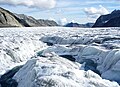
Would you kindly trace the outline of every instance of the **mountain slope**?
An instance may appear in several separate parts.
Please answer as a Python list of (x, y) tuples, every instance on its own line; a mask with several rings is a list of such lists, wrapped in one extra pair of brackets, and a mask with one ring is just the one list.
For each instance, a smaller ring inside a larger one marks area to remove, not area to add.
[(0, 27), (14, 26), (15, 27), (21, 27), (23, 25), (18, 21), (20, 21), (15, 15), (7, 10), (4, 9), (0, 7)]
[(15, 14), (17, 18), (18, 17), (21, 21), (20, 23), (27, 27), (33, 27), (46, 26), (58, 26), (58, 25), (55, 21), (47, 20), (40, 19), (38, 20), (32, 17), (33, 16), (29, 16), (22, 14)]
[(50, 20), (39, 19), (38, 21), (40, 25), (41, 23), (41, 26), (58, 26), (58, 25), (55, 21), (51, 20)]
[(30, 27), (30, 26), (32, 27), (37, 26), (35, 27), (40, 26), (39, 22), (34, 18), (30, 16), (27, 16), (23, 14), (15, 14), (15, 16), (21, 20), (20, 23), (26, 27)]
[(45, 20), (42, 19), (38, 20), (30, 16), (29, 16), (22, 14), (18, 14), (14, 13), (14, 14), (11, 12), (2, 8), (0, 8), (0, 27), (32, 27), (47, 26), (58, 26), (58, 25), (55, 21)]
[(94, 23), (92, 23), (80, 24), (71, 22), (71, 23), (66, 24), (65, 27), (77, 27), (88, 28), (92, 27)]
[(100, 16), (96, 21), (96, 23), (92, 26), (95, 27), (119, 27), (120, 25), (120, 10), (114, 10), (111, 14), (105, 15)]
[(120, 27), (120, 16), (118, 17), (116, 17), (111, 19), (106, 23), (102, 26), (107, 27)]

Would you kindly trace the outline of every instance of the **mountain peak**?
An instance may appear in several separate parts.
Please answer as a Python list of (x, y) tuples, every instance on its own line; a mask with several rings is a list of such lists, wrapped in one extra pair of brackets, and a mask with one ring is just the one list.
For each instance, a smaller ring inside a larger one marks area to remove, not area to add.
[(109, 14), (100, 16), (96, 21), (96, 23), (92, 26), (95, 27), (120, 27), (120, 10), (115, 10)]
[(120, 14), (120, 10), (116, 10), (115, 8), (115, 10), (110, 13), (112, 14)]

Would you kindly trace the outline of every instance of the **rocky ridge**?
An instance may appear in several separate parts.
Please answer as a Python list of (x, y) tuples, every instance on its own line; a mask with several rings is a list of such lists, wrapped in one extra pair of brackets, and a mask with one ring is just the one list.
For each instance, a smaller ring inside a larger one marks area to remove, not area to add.
[(109, 14), (106, 15), (102, 15), (98, 18), (93, 26), (94, 27), (120, 27), (120, 10), (115, 10)]
[(19, 14), (13, 13), (9, 11), (2, 8), (0, 8), (0, 27), (33, 27), (48, 26), (58, 26), (58, 24), (54, 21), (50, 20), (46, 20), (40, 19), (38, 20), (30, 16), (25, 15), (23, 14)]

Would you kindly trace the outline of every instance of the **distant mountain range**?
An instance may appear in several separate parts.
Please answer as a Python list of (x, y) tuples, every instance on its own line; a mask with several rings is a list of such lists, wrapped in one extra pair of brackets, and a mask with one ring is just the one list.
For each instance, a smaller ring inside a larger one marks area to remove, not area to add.
[[(32, 17), (33, 16), (28, 16), (23, 14), (19, 14), (13, 13), (7, 10), (0, 7), (0, 27), (32, 27), (47, 26), (61, 26), (59, 25), (55, 22), (56, 21), (50, 20), (38, 19), (38, 20)], [(70, 22), (72, 23), (69, 23), (63, 26), (66, 27), (76, 27), (89, 28), (93, 26), (93, 23), (82, 24), (74, 23)]]
[(32, 27), (47, 26), (58, 26), (58, 25), (55, 21), (51, 20), (46, 20), (40, 19), (38, 20), (30, 16), (25, 15), (23, 14), (19, 14), (13, 13), (0, 7), (0, 27)]
[(120, 27), (120, 10), (115, 10), (109, 14), (100, 16), (96, 21), (94, 25), (92, 26), (95, 27)]
[(95, 24), (93, 23), (80, 24), (71, 22), (72, 23), (69, 23), (63, 26), (66, 27), (77, 27), (86, 28), (90, 28)]
[[(7, 10), (0, 7), (0, 27), (33, 27), (48, 26), (59, 26), (56, 22), (52, 20), (36, 19), (31, 16), (28, 16), (23, 14), (19, 14), (13, 13)], [(63, 26), (66, 27), (80, 27), (84, 28), (99, 27), (120, 27), (120, 10), (115, 10), (109, 14), (105, 15), (101, 15), (96, 21), (95, 23), (88, 23), (84, 24), (74, 23), (72, 22), (65, 25)]]

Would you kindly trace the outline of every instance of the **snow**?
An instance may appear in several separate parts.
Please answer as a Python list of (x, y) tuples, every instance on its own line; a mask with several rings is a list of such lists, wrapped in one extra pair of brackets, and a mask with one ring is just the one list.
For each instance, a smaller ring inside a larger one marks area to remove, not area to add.
[[(120, 83), (120, 77), (119, 79), (120, 73), (120, 39), (120, 28), (74, 28), (54, 27), (32, 27), (28, 28), (2, 28), (0, 31), (0, 74), (4, 74), (3, 73), (18, 65), (25, 64), (15, 75), (13, 78), (19, 83), (18, 87), (40, 87), (38, 86), (44, 87), (45, 85), (49, 86), (50, 85), (54, 85), (54, 87), (72, 87), (70, 86), (79, 87), (79, 86), (86, 87), (119, 87), (119, 86), (116, 82)], [(70, 55), (74, 57), (76, 62), (72, 62), (62, 57), (59, 57), (62, 55)], [(46, 45), (50, 43), (50, 46)], [(100, 73), (101, 77), (98, 75)], [(110, 82), (112, 81), (117, 81), (115, 82)], [(88, 69), (86, 72), (86, 68)]]

